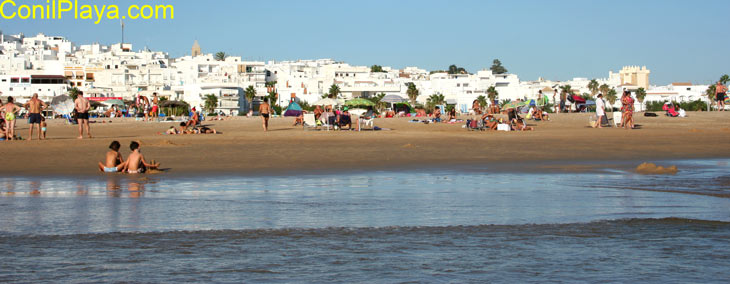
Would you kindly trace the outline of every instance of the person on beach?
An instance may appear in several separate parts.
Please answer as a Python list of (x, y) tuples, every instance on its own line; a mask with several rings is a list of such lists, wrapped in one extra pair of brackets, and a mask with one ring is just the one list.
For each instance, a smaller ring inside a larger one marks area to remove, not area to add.
[(472, 109), (473, 113), (474, 111), (474, 115), (482, 115), (483, 111), (482, 112), (482, 107), (479, 101), (480, 100), (474, 100), (473, 102)]
[(45, 117), (42, 117), (41, 119), (40, 128), (41, 126), (42, 139), (46, 139), (47, 127), (47, 125)]
[(264, 98), (263, 102), (259, 107), (259, 113), (261, 114), (262, 120), (262, 125), (265, 132), (268, 131), (268, 125), (270, 114), (273, 112), (269, 103), (268, 102), (268, 98)]
[(13, 97), (8, 97), (7, 102), (2, 108), (3, 115), (5, 122), (5, 132), (6, 140), (9, 141), (15, 139), (14, 129), (16, 124), (16, 119), (17, 113), (21, 108), (15, 105)]
[(323, 112), (324, 112), (321, 106), (317, 105), (313, 111), (313, 112), (315, 116), (315, 120), (318, 121), (320, 118)]
[(159, 117), (159, 98), (157, 92), (153, 93), (152, 105), (151, 112), (152, 117), (155, 118)]
[(608, 120), (605, 111), (605, 103), (603, 99), (602, 100), (603, 95), (599, 93), (595, 102), (596, 104), (596, 121), (593, 126), (593, 128), (603, 128), (603, 124), (608, 124)]
[(147, 163), (144, 157), (140, 151), (140, 144), (133, 140), (130, 144), (130, 150), (133, 152), (128, 156), (126, 164), (126, 172), (130, 174), (139, 174), (143, 173), (148, 170), (155, 169), (159, 168), (159, 163), (154, 163), (154, 161), (151, 163)]
[(559, 105), (558, 105), (556, 100), (556, 96), (558, 93), (557, 89), (554, 89), (553, 92), (552, 100), (555, 105), (554, 106), (554, 111), (555, 113), (559, 113)]
[(436, 106), (433, 113), (433, 118), (434, 116), (433, 122), (441, 122), (441, 112), (440, 107)]
[(83, 133), (85, 129), (88, 138), (92, 138), (91, 133), (90, 135), (89, 116), (90, 104), (88, 100), (83, 97), (83, 92), (79, 90), (77, 98), (74, 103), (76, 112), (76, 115), (79, 127), (79, 134), (78, 139), (83, 139)]
[(456, 110), (457, 109), (453, 108), (452, 109), (448, 111), (449, 121), (455, 121), (456, 119)]
[(560, 113), (565, 112), (566, 108), (566, 104), (567, 96), (566, 92), (562, 92), (560, 95), (559, 111)]
[(100, 162), (98, 164), (100, 171), (104, 172), (109, 173), (123, 172), (126, 166), (126, 164), (122, 156), (119, 152), (121, 145), (118, 141), (114, 141), (110, 143), (109, 150), (106, 154), (104, 163)]
[(344, 107), (342, 112), (337, 115), (336, 120), (336, 127), (337, 125), (340, 129), (342, 128), (346, 125), (348, 126), (348, 130), (352, 130), (352, 120), (351, 116), (349, 112), (349, 108), (348, 107)]
[(715, 88), (717, 105), (718, 105), (718, 111), (724, 111), (725, 105), (724, 101), (727, 95), (727, 87), (723, 85), (721, 81), (718, 81)]
[(42, 101), (38, 99), (38, 94), (34, 93), (31, 99), (23, 106), (29, 111), (28, 120), (29, 126), (29, 135), (28, 140), (32, 140), (33, 132), (34, 128), (38, 128), (38, 140), (43, 140), (44, 139), (41, 128), (42, 118), (41, 111), (47, 108), (47, 105)]
[(633, 119), (634, 105), (634, 100), (631, 96), (630, 92), (625, 89), (623, 95), (621, 99), (622, 107), (622, 127), (626, 129), (634, 129)]
[(193, 112), (193, 113), (190, 119), (185, 123), (185, 127), (187, 128), (190, 127), (194, 127), (200, 124), (199, 116), (198, 112)]

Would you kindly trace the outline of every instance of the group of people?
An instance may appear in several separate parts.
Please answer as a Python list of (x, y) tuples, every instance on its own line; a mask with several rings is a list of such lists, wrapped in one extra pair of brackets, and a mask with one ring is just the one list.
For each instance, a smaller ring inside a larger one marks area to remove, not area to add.
[[(37, 129), (38, 137), (39, 140), (44, 140), (46, 137), (47, 124), (44, 117), (42, 115), (42, 111), (48, 107), (44, 102), (38, 99), (38, 93), (32, 95), (32, 99), (22, 106), (28, 110), (27, 118), (30, 125), (28, 139), (33, 140), (33, 133), (34, 129)], [(0, 131), (2, 131), (0, 138), (7, 140), (14, 140), (18, 138), (15, 134), (15, 129), (18, 112), (22, 109), (16, 105), (13, 97), (8, 97), (7, 102), (4, 106), (0, 100), (0, 110), (0, 119), (2, 122), (0, 126)]]
[(136, 94), (135, 105), (137, 111), (142, 111), (144, 119), (144, 121), (150, 121), (151, 119), (159, 117), (159, 98), (157, 93), (153, 93), (153, 97), (151, 101), (147, 97), (140, 94)]
[(126, 160), (123, 157), (119, 151), (121, 146), (121, 144), (117, 141), (113, 141), (109, 147), (110, 150), (106, 153), (104, 162), (99, 162), (98, 165), (100, 171), (107, 173), (117, 173), (117, 172), (133, 174), (140, 174), (150, 170), (159, 168), (160, 164), (155, 162), (154, 160), (149, 163), (146, 161), (144, 155), (141, 154), (139, 142), (133, 141), (129, 145), (131, 152)]

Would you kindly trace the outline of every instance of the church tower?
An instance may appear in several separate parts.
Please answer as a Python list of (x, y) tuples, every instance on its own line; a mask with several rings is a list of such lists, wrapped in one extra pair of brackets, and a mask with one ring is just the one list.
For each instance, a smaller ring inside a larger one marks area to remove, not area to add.
[(191, 53), (192, 57), (196, 57), (197, 56), (202, 55), (201, 47), (200, 46), (197, 40), (195, 40), (194, 44), (193, 44)]

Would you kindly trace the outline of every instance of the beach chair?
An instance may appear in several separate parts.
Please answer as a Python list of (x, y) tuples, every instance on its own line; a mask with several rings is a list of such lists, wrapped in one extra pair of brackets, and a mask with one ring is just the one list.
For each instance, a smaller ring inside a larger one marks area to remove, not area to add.
[(372, 129), (374, 126), (374, 121), (375, 117), (374, 116), (369, 119), (359, 118), (358, 119), (358, 130), (362, 130), (360, 129), (364, 126), (368, 126)]
[(312, 128), (316, 129), (317, 127), (315, 116), (312, 112), (311, 114), (303, 114), (303, 128)]
[(613, 115), (613, 124), (615, 127), (619, 127), (622, 122), (622, 113), (620, 112), (614, 112)]
[(320, 117), (320, 119), (322, 127), (325, 127), (327, 130), (328, 131), (334, 126), (330, 124), (329, 123), (329, 117), (328, 113), (324, 112)]

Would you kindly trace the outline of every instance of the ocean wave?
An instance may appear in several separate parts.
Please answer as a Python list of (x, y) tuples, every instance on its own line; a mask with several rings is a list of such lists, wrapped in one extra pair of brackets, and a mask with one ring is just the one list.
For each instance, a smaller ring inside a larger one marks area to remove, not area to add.
[(730, 230), (730, 222), (726, 221), (677, 218), (663, 218), (659, 219), (645, 218), (630, 218), (628, 219), (606, 220), (582, 223), (532, 224), (502, 225), (429, 226), (354, 227), (298, 228), (205, 230), (140, 232), (119, 232), (49, 235), (19, 234), (0, 232), (0, 240), (12, 238), (26, 239), (30, 240), (37, 239), (51, 240), (56, 239), (96, 240), (115, 239), (179, 239), (202, 238), (236, 238), (251, 239), (277, 237), (298, 238), (309, 238), (343, 236), (380, 236), (418, 234), (438, 234), (455, 233), (460, 234), (483, 233), (510, 233), (520, 235), (570, 234), (583, 235), (587, 232), (592, 232), (587, 235), (601, 235), (624, 232), (636, 229), (664, 229), (668, 227), (685, 228), (700, 230), (709, 229)]

